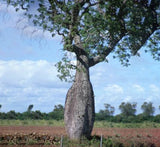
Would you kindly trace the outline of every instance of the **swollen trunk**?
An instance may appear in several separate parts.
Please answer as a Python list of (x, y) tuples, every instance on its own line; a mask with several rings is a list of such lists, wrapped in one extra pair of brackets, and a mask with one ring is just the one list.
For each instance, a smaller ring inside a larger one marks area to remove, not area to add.
[(79, 140), (82, 136), (89, 138), (91, 134), (93, 128), (95, 112), (94, 105), (94, 96), (92, 86), (89, 77), (89, 72), (88, 59), (85, 55), (81, 55), (77, 57), (77, 69), (76, 73), (75, 80), (72, 86), (69, 90), (67, 94), (65, 106), (65, 112), (64, 116), (65, 122), (65, 126), (67, 133), (70, 138), (70, 139)]

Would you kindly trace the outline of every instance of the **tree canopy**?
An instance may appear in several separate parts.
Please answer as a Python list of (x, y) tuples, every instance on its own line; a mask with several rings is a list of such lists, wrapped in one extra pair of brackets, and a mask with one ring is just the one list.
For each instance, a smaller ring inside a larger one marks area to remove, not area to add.
[(121, 110), (122, 115), (126, 116), (126, 117), (130, 116), (134, 116), (136, 112), (136, 109), (137, 103), (132, 103), (126, 102), (128, 103), (122, 102), (120, 106), (119, 107), (120, 111)]
[(27, 111), (27, 112), (31, 112), (34, 106), (33, 104), (32, 104), (28, 106)]
[[(155, 60), (160, 60), (160, 48), (158, 43), (160, 42), (160, 0), (92, 0), (2, 0), (13, 6), (14, 6), (16, 11), (23, 9), (25, 14), (30, 20), (34, 26), (39, 27), (51, 33), (53, 37), (57, 34), (62, 36), (63, 48), (64, 51), (74, 52), (76, 55), (82, 52), (88, 56), (89, 60), (89, 65), (90, 67), (100, 62), (105, 61), (107, 56), (112, 52), (114, 58), (118, 58), (123, 65), (128, 66), (130, 57), (135, 55), (139, 55), (138, 51), (144, 46), (149, 47), (144, 51), (150, 52)], [(62, 60), (57, 65), (58, 71), (63, 73), (64, 76), (60, 76), (60, 79), (70, 75), (70, 69), (75, 69), (76, 67), (72, 65), (66, 53)]]
[(155, 112), (155, 108), (152, 103), (153, 102), (144, 102), (142, 106), (141, 107), (142, 111), (143, 109), (143, 115), (149, 117), (149, 116), (153, 116), (154, 112)]
[(105, 116), (113, 116), (115, 109), (114, 107), (109, 104), (104, 104), (105, 108), (105, 110), (100, 110), (100, 114), (101, 112), (103, 114), (104, 112)]

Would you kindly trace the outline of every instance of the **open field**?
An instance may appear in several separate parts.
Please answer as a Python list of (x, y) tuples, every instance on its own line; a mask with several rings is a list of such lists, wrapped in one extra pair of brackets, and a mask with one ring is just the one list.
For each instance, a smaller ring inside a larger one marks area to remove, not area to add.
[[(56, 121), (58, 120), (1, 120), (0, 118), (0, 126), (49, 126), (64, 127), (64, 121), (62, 120)], [(104, 128), (160, 128), (160, 123), (151, 122), (135, 123), (116, 123), (104, 121), (95, 121), (94, 126), (95, 127), (102, 128), (106, 127)]]
[[(100, 146), (99, 145), (101, 135), (103, 135), (103, 146), (107, 146), (112, 147), (112, 146), (119, 147), (132, 147), (130, 146), (137, 147), (160, 147), (160, 128), (158, 128), (158, 125), (151, 123), (147, 122), (145, 124), (141, 124), (141, 128), (139, 123), (138, 125), (139, 126), (134, 128), (135, 124), (113, 124), (105, 122), (96, 122), (92, 134), (93, 137), (91, 141), (86, 144), (80, 145), (85, 147), (87, 146), (96, 147)], [(51, 125), (48, 125), (47, 121), (41, 121), (34, 123), (31, 126), (31, 120), (26, 123), (22, 126), (23, 123), (19, 121), (19, 125), (13, 125), (17, 121), (15, 120), (13, 124), (8, 125), (1, 124), (0, 127), (0, 146), (4, 145), (8, 146), (9, 145), (43, 145), (50, 145), (53, 147), (60, 146), (61, 135), (62, 136), (64, 137), (64, 145), (65, 147), (65, 141), (66, 135), (64, 127), (63, 121), (55, 121), (48, 123)], [(66, 145), (68, 147), (72, 146), (76, 147), (76, 145), (72, 143), (70, 145)], [(128, 126), (128, 129), (127, 127), (123, 126)]]
[[(7, 145), (9, 141), (10, 146), (11, 145), (18, 144), (24, 145), (27, 140), (29, 144), (41, 144), (45, 145), (50, 144), (59, 146), (60, 144), (61, 135), (66, 136), (65, 130), (64, 127), (41, 126), (1, 126), (0, 129), (0, 142), (1, 146), (3, 144)], [(130, 146), (134, 144), (135, 146), (136, 147), (140, 145), (143, 147), (142, 145), (149, 147), (159, 147), (160, 145), (160, 128), (150, 128), (152, 129), (146, 128), (147, 129), (141, 128), (94, 128), (92, 134), (94, 136), (101, 136), (101, 133), (106, 140), (106, 142), (109, 141), (114, 143), (123, 144), (123, 146)]]

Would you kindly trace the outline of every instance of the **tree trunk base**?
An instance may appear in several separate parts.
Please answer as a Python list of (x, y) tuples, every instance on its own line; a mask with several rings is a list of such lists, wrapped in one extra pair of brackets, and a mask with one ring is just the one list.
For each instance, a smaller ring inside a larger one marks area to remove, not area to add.
[(69, 90), (67, 94), (65, 106), (65, 112), (64, 116), (65, 126), (66, 131), (70, 139), (75, 140), (79, 140), (83, 137), (90, 138), (93, 127), (95, 114), (94, 102), (94, 98), (92, 86), (89, 80), (83, 80), (85, 81), (75, 82)]

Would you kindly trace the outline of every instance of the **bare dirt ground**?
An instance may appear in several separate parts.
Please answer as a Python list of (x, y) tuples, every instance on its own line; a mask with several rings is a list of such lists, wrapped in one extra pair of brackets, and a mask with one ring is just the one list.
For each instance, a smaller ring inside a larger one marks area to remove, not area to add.
[[(135, 128), (94, 128), (92, 134), (92, 135), (96, 135), (101, 136), (102, 134), (104, 138), (115, 138), (119, 139), (123, 142), (127, 142), (130, 141), (135, 142), (133, 141), (137, 140), (140, 142), (147, 142), (147, 141), (154, 144), (154, 146), (152, 147), (160, 147), (160, 128), (149, 128), (144, 129), (139, 128), (133, 129)], [(0, 133), (1, 135), (5, 134), (9, 134), (12, 135), (21, 133), (26, 134), (30, 134), (30, 133), (34, 134), (35, 133), (46, 134), (48, 135), (57, 137), (66, 136), (66, 133), (64, 127), (60, 127), (44, 126), (0, 126)]]
[(0, 133), (4, 134), (8, 134), (23, 133), (27, 134), (31, 133), (35, 133), (46, 134), (50, 135), (57, 136), (57, 137), (63, 135), (63, 136), (66, 135), (64, 127), (59, 127), (43, 126), (0, 126)]
[[(147, 136), (147, 135), (159, 137), (160, 140), (160, 128), (126, 128), (94, 128), (92, 134), (93, 135), (103, 135), (104, 137), (111, 136), (119, 135), (122, 136), (127, 136), (129, 135), (134, 136), (139, 135), (143, 135)], [(35, 132), (36, 133), (42, 133), (50, 135), (59, 136), (63, 135), (64, 137), (66, 134), (64, 127), (60, 127), (44, 126), (0, 126), (0, 133), (3, 134), (9, 134), (22, 133), (26, 133), (26, 134)]]

